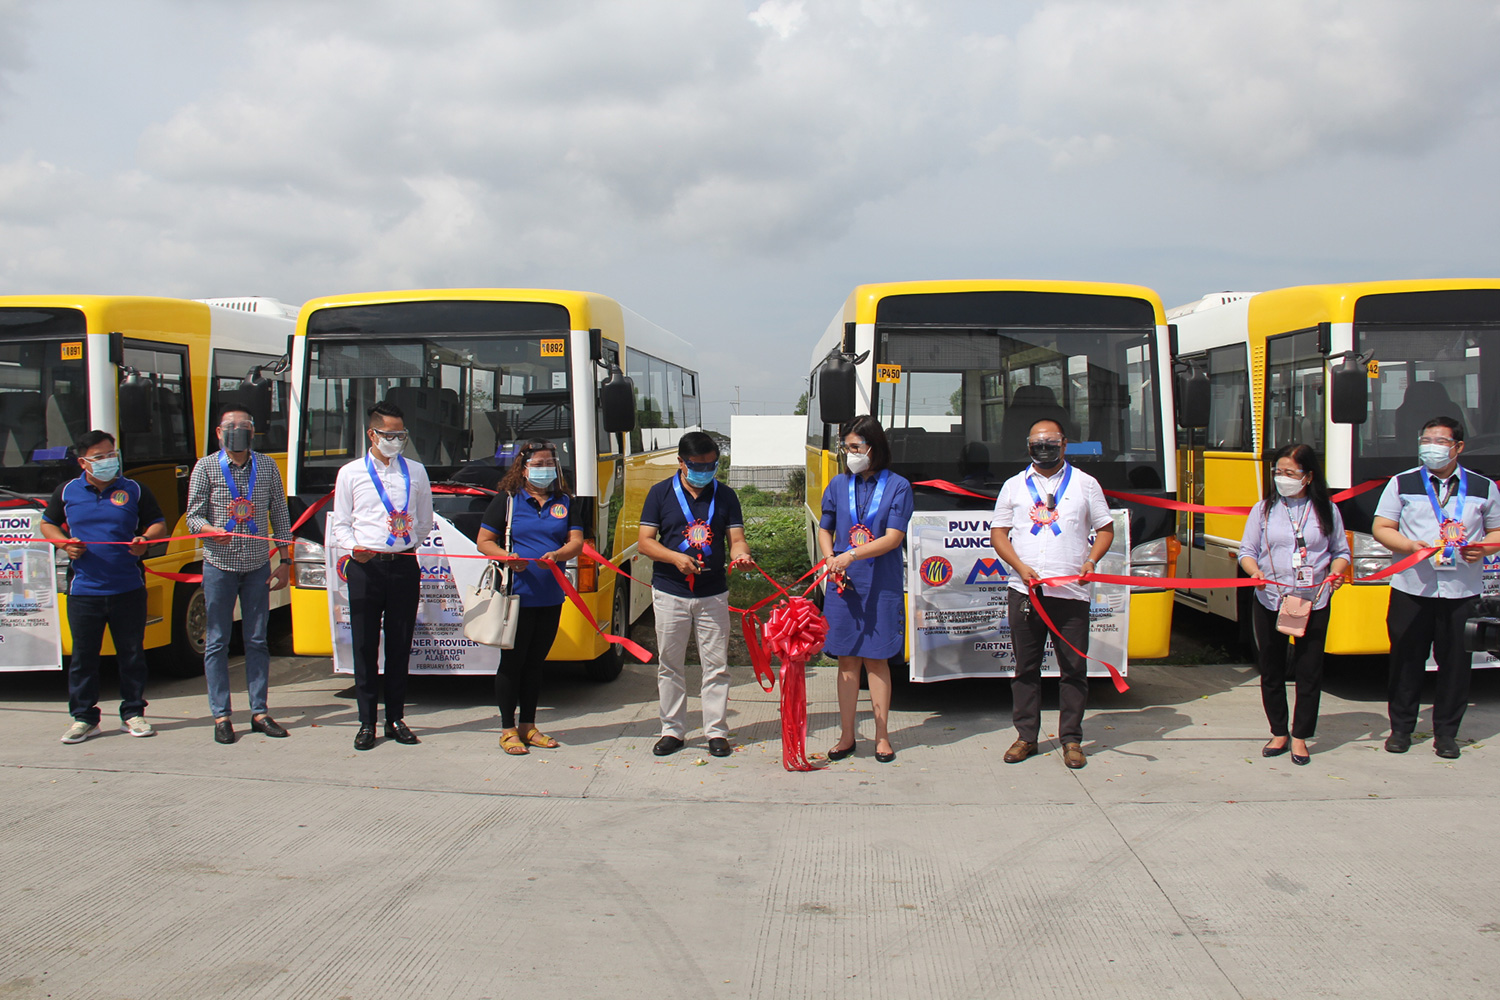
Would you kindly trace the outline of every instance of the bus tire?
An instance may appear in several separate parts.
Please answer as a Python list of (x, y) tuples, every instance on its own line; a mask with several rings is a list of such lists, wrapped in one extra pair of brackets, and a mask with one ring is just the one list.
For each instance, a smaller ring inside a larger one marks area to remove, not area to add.
[[(597, 683), (608, 683), (619, 677), (623, 670), (623, 651), (618, 644), (611, 644), (606, 651), (585, 664), (584, 670), (586, 678)], [(630, 602), (630, 582), (621, 578), (616, 582), (611, 627), (614, 634), (628, 638), (630, 633), (628, 621)]]
[(185, 678), (203, 675), (207, 620), (206, 601), (200, 584), (179, 583), (174, 586), (171, 613), (171, 639), (169, 644), (153, 651), (152, 669), (173, 677)]

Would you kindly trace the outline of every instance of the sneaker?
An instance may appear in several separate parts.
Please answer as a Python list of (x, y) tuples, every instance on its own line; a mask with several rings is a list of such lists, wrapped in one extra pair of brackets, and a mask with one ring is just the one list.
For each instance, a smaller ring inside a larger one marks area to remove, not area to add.
[(75, 744), (83, 742), (92, 736), (100, 734), (101, 730), (97, 724), (83, 721), (74, 721), (61, 738), (61, 742), (68, 744)]
[(156, 731), (144, 717), (136, 716), (124, 721), (121, 726), (121, 731), (135, 737), (150, 737), (156, 735)]

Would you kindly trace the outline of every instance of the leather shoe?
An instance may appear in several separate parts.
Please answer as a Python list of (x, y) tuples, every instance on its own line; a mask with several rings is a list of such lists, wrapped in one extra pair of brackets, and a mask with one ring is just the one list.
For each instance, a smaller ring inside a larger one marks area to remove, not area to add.
[(844, 748), (835, 748), (828, 751), (827, 758), (831, 761), (837, 762), (854, 755), (856, 751), (857, 741)]
[(680, 750), (685, 745), (683, 740), (674, 736), (664, 735), (653, 746), (653, 754), (659, 757), (670, 755)]
[(1411, 745), (1411, 734), (1392, 732), (1385, 741), (1384, 748), (1388, 753), (1406, 753)]
[(375, 731), (373, 725), (362, 725), (359, 729), (354, 740), (354, 748), (358, 751), (366, 751), (372, 749), (375, 745)]
[(1075, 742), (1063, 743), (1063, 757), (1065, 765), (1071, 769), (1081, 769), (1087, 765), (1087, 758), (1080, 743)]
[(251, 727), (253, 731), (261, 733), (272, 738), (284, 738), (289, 735), (286, 729), (279, 724), (268, 714), (259, 718), (252, 717)]
[(1264, 758), (1272, 758), (1286, 754), (1290, 751), (1290, 738), (1280, 747), (1263, 746), (1261, 753)]
[(406, 745), (420, 744), (419, 740), (403, 720), (387, 721), (385, 728), (385, 736), (389, 739), (393, 739), (399, 743)]
[(710, 738), (708, 744), (708, 748), (710, 755), (717, 757), (729, 757), (732, 753), (732, 749), (727, 739), (722, 737)]
[(214, 738), (215, 742), (226, 745), (235, 743), (236, 738), (230, 719), (216, 721), (214, 725)]
[(893, 748), (890, 753), (882, 753), (877, 750), (874, 755), (876, 761), (882, 763), (889, 763), (895, 760), (896, 754)]
[(1037, 753), (1037, 743), (1017, 739), (1005, 753), (1003, 758), (1004, 762), (1012, 764), (1021, 762)]
[(1456, 759), (1460, 757), (1460, 750), (1456, 738), (1448, 736), (1435, 736), (1434, 741), (1434, 751), (1437, 756), (1446, 759)]

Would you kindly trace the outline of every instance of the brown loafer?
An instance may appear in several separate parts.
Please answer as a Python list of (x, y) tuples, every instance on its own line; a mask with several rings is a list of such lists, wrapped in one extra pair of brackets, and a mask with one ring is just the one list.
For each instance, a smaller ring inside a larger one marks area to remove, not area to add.
[(1063, 756), (1066, 766), (1073, 769), (1080, 769), (1085, 767), (1087, 763), (1087, 758), (1080, 743), (1071, 742), (1063, 744)]
[(1012, 764), (1021, 762), (1037, 753), (1037, 743), (1017, 739), (1005, 753), (1003, 758), (1004, 762)]

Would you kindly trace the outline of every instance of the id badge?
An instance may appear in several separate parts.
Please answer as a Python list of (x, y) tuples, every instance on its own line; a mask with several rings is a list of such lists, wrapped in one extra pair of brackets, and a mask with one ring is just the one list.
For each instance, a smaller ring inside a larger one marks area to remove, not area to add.
[(1295, 578), (1295, 584), (1297, 588), (1301, 589), (1312, 588), (1315, 584), (1314, 575), (1312, 567), (1307, 565), (1296, 567)]
[(1454, 556), (1446, 556), (1443, 549), (1440, 548), (1431, 558), (1433, 567), (1440, 571), (1455, 571), (1457, 568), (1456, 548)]

